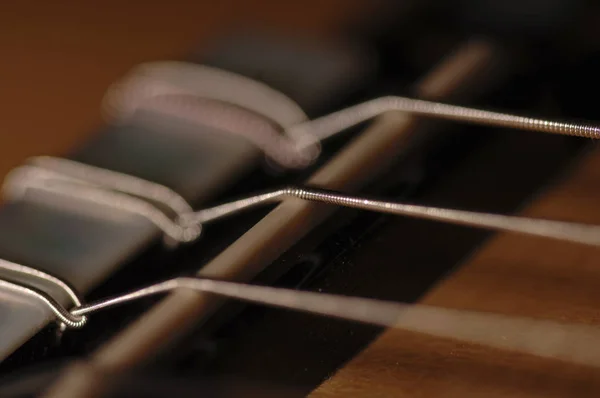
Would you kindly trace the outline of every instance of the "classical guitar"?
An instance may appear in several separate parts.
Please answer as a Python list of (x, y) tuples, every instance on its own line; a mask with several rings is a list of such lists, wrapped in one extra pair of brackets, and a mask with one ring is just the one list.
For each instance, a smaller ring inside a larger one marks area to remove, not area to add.
[[(446, 4), (408, 2), (403, 6), (343, 4), (239, 6), (263, 21), (270, 18), (285, 27), (276, 11), (302, 16), (288, 32), (305, 25), (306, 37), (247, 27), (215, 36), (197, 48), (194, 11), (219, 14), (217, 6), (171, 5), (172, 13), (147, 5), (151, 21), (128, 17), (142, 26), (173, 25), (154, 40), (120, 42), (121, 33), (103, 37), (116, 61), (109, 67), (91, 61), (87, 77), (97, 72), (94, 90), (102, 92), (102, 127), (77, 144), (75, 132), (52, 137), (37, 132), (35, 145), (18, 143), (3, 185), (4, 204), (0, 211), (0, 395), (61, 397), (182, 396), (524, 396), (596, 396), (600, 388), (595, 278), (600, 234), (594, 212), (600, 129), (593, 103), (597, 85), (596, 6), (579, 2), (489, 4), (457, 1)], [(69, 125), (47, 120), (66, 130), (82, 127), (84, 115)], [(326, 32), (343, 19), (336, 34)], [(53, 27), (57, 33), (81, 28)]]

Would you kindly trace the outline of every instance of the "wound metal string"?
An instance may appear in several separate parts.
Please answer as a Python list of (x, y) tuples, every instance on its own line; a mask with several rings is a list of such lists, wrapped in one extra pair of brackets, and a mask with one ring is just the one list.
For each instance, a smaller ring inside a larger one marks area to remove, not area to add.
[[(150, 221), (164, 233), (166, 237), (176, 242), (192, 242), (200, 236), (203, 224), (216, 221), (256, 207), (279, 202), (291, 198), (388, 214), (429, 220), (492, 230), (518, 233), (595, 246), (600, 245), (600, 226), (567, 222), (426, 206), (373, 199), (308, 187), (289, 187), (251, 196), (212, 207), (196, 211), (179, 195), (166, 187), (116, 172), (100, 169), (72, 161), (44, 157), (34, 159), (34, 165), (28, 165), (15, 169), (6, 180), (3, 189), (8, 198), (14, 200), (23, 196), (28, 189), (43, 190), (141, 216)], [(167, 214), (157, 203), (169, 209), (174, 215)]]
[[(600, 226), (557, 221), (418, 205), (372, 199), (319, 189), (303, 187), (289, 187), (251, 196), (194, 212), (181, 196), (163, 186), (119, 173), (95, 168), (75, 162), (48, 158), (37, 158), (34, 166), (23, 166), (15, 170), (7, 179), (3, 188), (10, 199), (20, 198), (29, 189), (38, 189), (138, 215), (150, 221), (174, 242), (192, 242), (200, 236), (203, 225), (256, 207), (279, 202), (291, 198), (382, 213), (487, 229), (497, 231), (513, 232), (596, 246), (600, 245)], [(175, 217), (167, 215), (156, 203), (162, 204), (173, 211)]]
[(322, 203), (395, 215), (405, 216), (500, 231), (513, 232), (596, 246), (600, 245), (600, 226), (530, 218), (526, 217), (503, 215), (416, 205), (370, 199), (314, 188), (290, 187), (253, 196), (199, 211), (184, 217), (185, 225), (200, 224), (226, 217), (248, 209), (270, 203), (279, 202), (287, 198), (295, 198)]
[[(249, 85), (258, 92), (282, 96), (269, 87), (239, 76), (214, 69), (198, 66), (198, 77), (208, 82), (214, 76), (220, 76), (219, 84), (214, 84), (210, 93), (211, 97), (206, 97), (169, 84), (154, 76), (142, 75), (114, 87), (105, 98), (105, 107), (108, 115), (131, 115), (135, 109), (144, 108), (182, 118), (198, 125), (208, 125), (246, 137), (265, 153), (268, 157), (285, 168), (304, 168), (316, 160), (319, 155), (321, 142), (344, 131), (353, 126), (387, 112), (397, 111), (415, 115), (475, 124), (595, 139), (600, 138), (600, 127), (594, 125), (555, 121), (508, 114), (398, 96), (387, 96), (360, 103), (313, 120), (301, 121), (283, 127), (282, 133), (265, 119), (251, 115), (241, 107), (234, 107), (218, 100), (219, 93), (229, 93), (241, 86)], [(271, 103), (271, 98), (263, 95), (256, 100), (268, 98)], [(287, 106), (295, 110), (297, 105)], [(245, 106), (253, 102), (245, 101)], [(285, 97), (286, 103), (291, 101)]]
[(299, 124), (290, 128), (294, 134), (310, 133), (309, 135), (315, 139), (322, 141), (343, 131), (357, 124), (387, 112), (394, 111), (400, 111), (415, 115), (497, 127), (502, 127), (523, 130), (596, 139), (600, 139), (600, 126), (545, 120), (508, 114), (428, 101), (396, 96), (386, 96), (355, 105), (319, 118)]

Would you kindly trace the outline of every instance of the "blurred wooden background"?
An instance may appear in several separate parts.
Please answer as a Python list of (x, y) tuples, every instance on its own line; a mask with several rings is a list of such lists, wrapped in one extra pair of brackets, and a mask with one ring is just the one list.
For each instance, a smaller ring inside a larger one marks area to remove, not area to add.
[(3, 2), (0, 6), (0, 48), (2, 52), (0, 67), (0, 177), (31, 155), (64, 153), (94, 131), (94, 127), (100, 125), (100, 101), (107, 86), (134, 65), (149, 60), (177, 58), (187, 51), (220, 34), (242, 26), (257, 26), (291, 34), (311, 35), (318, 38), (335, 35), (343, 22), (360, 14), (370, 6), (368, 1), (320, 0), (297, 1), (257, 0), (240, 1), (232, 0), (206, 1), (178, 0), (120, 1), (116, 0), (94, 1), (77, 0), (25, 1)]
[[(31, 155), (63, 153), (91, 134), (100, 123), (100, 101), (107, 86), (138, 62), (174, 58), (222, 33), (244, 25), (254, 25), (286, 33), (328, 37), (335, 35), (342, 24), (373, 6), (369, 0), (309, 0), (289, 2), (284, 0), (212, 1), (173, 0), (91, 1), (80, 0), (30, 1), (2, 2), (0, 11), (0, 177)], [(590, 374), (578, 367), (571, 368), (512, 353), (473, 348), (454, 342), (432, 343), (431, 339), (399, 332), (390, 332), (321, 389), (315, 396), (347, 396), (351, 392), (358, 396), (375, 396), (372, 386), (379, 385), (378, 396), (392, 396), (400, 391), (419, 392), (426, 397), (442, 393), (455, 396), (481, 395), (483, 388), (496, 388), (496, 395), (545, 396), (575, 391), (597, 377), (596, 369)], [(531, 238), (499, 235), (452, 278), (441, 285), (426, 298), (426, 303), (521, 315), (597, 323), (600, 318), (596, 304), (600, 298), (594, 281), (600, 278), (598, 249)], [(600, 223), (596, 206), (600, 193), (596, 185), (600, 155), (597, 150), (577, 171), (573, 180), (559, 187), (526, 211), (528, 215)], [(416, 367), (410, 361), (410, 372), (392, 372), (398, 354), (419, 359)], [(453, 354), (457, 344), (459, 355), (448, 358), (447, 353)]]

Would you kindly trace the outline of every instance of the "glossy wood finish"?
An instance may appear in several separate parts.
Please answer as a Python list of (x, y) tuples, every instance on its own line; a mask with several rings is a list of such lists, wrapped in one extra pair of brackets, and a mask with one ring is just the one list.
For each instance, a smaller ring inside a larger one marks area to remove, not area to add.
[[(600, 389), (600, 371), (516, 353), (490, 349), (485, 347), (394, 330), (385, 332), (380, 337), (313, 393), (312, 397), (378, 397), (399, 396), (444, 397), (486, 396), (491, 397), (512, 396), (516, 397), (597, 396)], [(488, 242), (451, 276), (440, 283), (425, 296), (422, 302), (426, 304), (597, 325), (600, 324), (600, 289), (600, 249), (511, 234), (500, 234)], [(564, 180), (534, 201), (523, 213), (532, 216), (593, 223), (600, 223), (597, 204), (600, 200), (600, 149), (595, 149), (570, 172), (565, 174)]]

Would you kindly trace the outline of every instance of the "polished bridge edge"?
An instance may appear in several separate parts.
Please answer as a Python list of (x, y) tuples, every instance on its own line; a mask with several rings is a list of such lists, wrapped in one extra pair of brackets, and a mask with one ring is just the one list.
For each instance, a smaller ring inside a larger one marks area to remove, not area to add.
[[(314, 188), (292, 187), (277, 189), (197, 211), (193, 211), (192, 207), (179, 195), (166, 187), (123, 174), (105, 170), (66, 160), (45, 157), (34, 159), (33, 163), (39, 166), (23, 166), (12, 173), (5, 183), (4, 190), (8, 197), (13, 199), (21, 197), (27, 189), (34, 188), (88, 201), (92, 203), (142, 216), (154, 224), (170, 239), (182, 243), (194, 241), (200, 236), (203, 224), (236, 214), (256, 207), (278, 202), (291, 198), (394, 215), (424, 219), (492, 230), (519, 233), (595, 246), (600, 245), (600, 226), (514, 216), (426, 206), (377, 200)], [(153, 203), (159, 203), (172, 210), (176, 217), (171, 217)]]
[[(502, 349), (512, 350), (548, 358), (555, 358), (585, 365), (600, 366), (600, 329), (593, 326), (487, 313), (414, 304), (408, 304), (371, 299), (264, 286), (189, 277), (183, 277), (168, 280), (117, 296), (77, 306), (68, 310), (47, 294), (20, 284), (10, 284), (13, 288), (31, 296), (48, 305), (60, 321), (72, 328), (84, 327), (86, 315), (146, 297), (170, 292), (177, 289), (186, 289), (200, 293), (207, 293), (251, 303), (380, 326), (408, 330), (440, 337), (452, 338)], [(0, 279), (0, 286), (6, 286), (6, 282)]]

